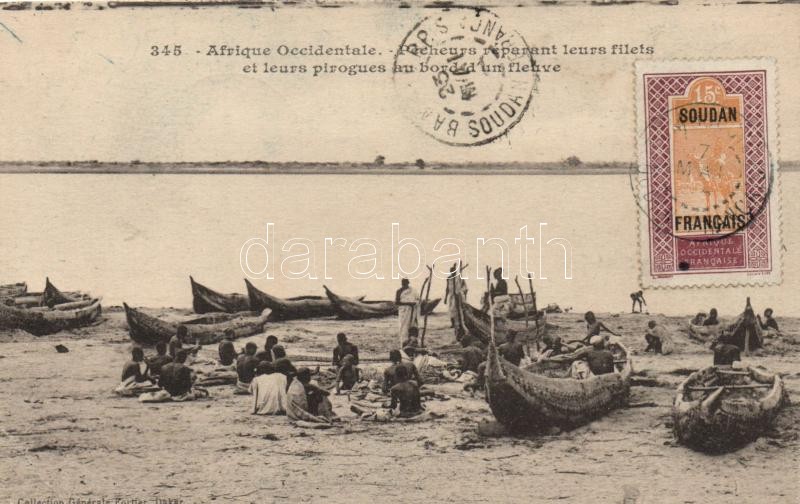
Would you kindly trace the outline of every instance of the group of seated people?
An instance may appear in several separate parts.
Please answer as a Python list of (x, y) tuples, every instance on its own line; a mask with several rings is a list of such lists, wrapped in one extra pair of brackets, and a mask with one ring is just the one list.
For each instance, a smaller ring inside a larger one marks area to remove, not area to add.
[[(720, 324), (716, 308), (711, 308), (708, 315), (702, 312), (697, 313), (690, 323), (697, 326), (715, 326)], [(774, 312), (772, 308), (768, 308), (764, 310), (764, 317), (762, 320), (761, 315), (756, 315), (760, 328), (763, 330), (770, 330), (779, 331), (779, 327), (777, 322), (773, 316)]]
[(176, 348), (173, 357), (167, 354), (168, 345), (162, 341), (156, 344), (157, 355), (149, 359), (145, 359), (142, 347), (134, 346), (131, 351), (131, 360), (124, 365), (121, 378), (123, 390), (127, 388), (136, 388), (140, 386), (149, 384), (156, 385), (162, 390), (167, 392), (170, 397), (180, 397), (185, 396), (191, 392), (196, 378), (195, 374), (186, 362), (190, 352), (184, 349)]
[(142, 347), (134, 346), (131, 351), (131, 359), (123, 366), (122, 377), (122, 390), (149, 384), (156, 385), (172, 397), (181, 397), (191, 392), (196, 376), (188, 364), (200, 347), (196, 346), (184, 348), (184, 344), (188, 344), (189, 334), (186, 326), (180, 325), (168, 343), (161, 341), (155, 345), (156, 355), (146, 360)]

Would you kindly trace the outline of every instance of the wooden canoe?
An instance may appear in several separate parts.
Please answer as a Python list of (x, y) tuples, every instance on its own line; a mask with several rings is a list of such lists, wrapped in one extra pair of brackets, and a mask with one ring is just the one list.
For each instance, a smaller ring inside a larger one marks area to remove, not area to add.
[(93, 299), (90, 295), (80, 292), (63, 292), (56, 288), (46, 277), (45, 289), (41, 292), (26, 292), (26, 293), (13, 297), (14, 305), (18, 308), (47, 307), (49, 302), (54, 306), (65, 304), (70, 304), (78, 302), (89, 301)]
[(250, 304), (247, 297), (239, 293), (223, 294), (215, 291), (198, 283), (190, 276), (190, 280), (193, 298), (193, 309), (195, 313), (201, 314), (215, 312), (236, 313), (250, 310)]
[(672, 411), (674, 433), (679, 442), (695, 450), (711, 453), (721, 453), (735, 450), (756, 439), (768, 428), (788, 399), (781, 376), (751, 367), (744, 367), (735, 370), (728, 366), (712, 366), (693, 373), (678, 387)]
[(563, 429), (574, 428), (602, 416), (611, 410), (628, 404), (632, 366), (628, 352), (621, 344), (614, 349), (616, 362), (622, 361), (614, 373), (594, 376), (583, 380), (568, 378), (569, 363), (555, 360), (546, 360), (521, 369), (500, 356), (494, 341), (490, 341), (486, 373), (486, 392), (487, 400), (496, 419), (513, 432), (524, 432), (535, 431), (554, 426)]
[(27, 285), (24, 281), (19, 283), (0, 285), (0, 299), (5, 298), (11, 297), (15, 297), (23, 295), (27, 292)]
[[(330, 317), (336, 315), (333, 304), (327, 296), (303, 296), (288, 298), (281, 298), (271, 295), (256, 288), (249, 280), (245, 279), (251, 311), (260, 312), (267, 308), (271, 310), (269, 321)], [(363, 300), (363, 297), (357, 299)]]
[(102, 311), (99, 299), (80, 301), (66, 309), (49, 309), (45, 308), (37, 309), (25, 309), (7, 306), (0, 302), (0, 329), (21, 329), (37, 336), (52, 334), (64, 330), (74, 329), (88, 325), (95, 321), (100, 315)]
[[(506, 335), (509, 330), (517, 331), (518, 342), (526, 339), (531, 342), (536, 341), (543, 334), (545, 330), (553, 330), (558, 328), (555, 325), (540, 321), (540, 327), (537, 331), (536, 323), (532, 315), (527, 327), (523, 321), (495, 318), (495, 337), (498, 345), (506, 342)], [(490, 315), (472, 306), (465, 301), (461, 301), (462, 313), (462, 317), (466, 331), (488, 346), (490, 338)]]
[(224, 337), (224, 332), (228, 329), (234, 329), (236, 339), (262, 333), (269, 314), (267, 309), (259, 315), (249, 312), (233, 314), (217, 313), (180, 322), (165, 321), (146, 314), (123, 303), (131, 339), (138, 344), (145, 346), (151, 346), (161, 341), (168, 342), (176, 333), (179, 325), (185, 325), (188, 330), (189, 340), (197, 344), (206, 345), (220, 342)]
[[(398, 308), (394, 301), (370, 301), (358, 300), (337, 295), (325, 286), (324, 287), (326, 295), (332, 304), (338, 318), (349, 320), (356, 320), (394, 316), (398, 315)], [(427, 302), (423, 301), (420, 312), (420, 316), (424, 316), (431, 313), (435, 307), (440, 303), (440, 297)]]

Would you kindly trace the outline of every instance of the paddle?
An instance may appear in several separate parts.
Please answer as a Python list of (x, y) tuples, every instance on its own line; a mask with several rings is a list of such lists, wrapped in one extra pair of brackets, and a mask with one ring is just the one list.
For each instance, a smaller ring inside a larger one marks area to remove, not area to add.
[[(427, 284), (427, 290), (425, 296), (425, 304), (429, 303), (429, 298), (431, 287), (433, 275), (433, 266), (435, 265), (435, 261), (431, 266), (426, 266), (429, 271), (429, 275), (426, 280)], [(429, 313), (427, 310), (424, 317), (423, 329), (420, 338), (420, 346), (425, 348), (425, 336), (427, 328), (428, 318)], [(423, 291), (425, 288), (425, 284), (423, 284)]]

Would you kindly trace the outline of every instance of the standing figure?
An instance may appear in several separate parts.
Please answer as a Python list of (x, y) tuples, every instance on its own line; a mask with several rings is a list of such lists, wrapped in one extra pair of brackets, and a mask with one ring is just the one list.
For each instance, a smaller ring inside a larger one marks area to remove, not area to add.
[(638, 302), (639, 309), (639, 313), (642, 313), (643, 309), (643, 305), (646, 305), (646, 302), (643, 296), (643, 290), (638, 291), (630, 294), (630, 296), (632, 303), (631, 313), (635, 313), (635, 308)]
[(400, 345), (409, 335), (409, 329), (413, 327), (418, 329), (419, 296), (410, 285), (409, 279), (402, 279), (401, 284), (401, 288), (396, 291), (395, 303), (398, 307), (398, 313), (399, 331), (398, 333)]

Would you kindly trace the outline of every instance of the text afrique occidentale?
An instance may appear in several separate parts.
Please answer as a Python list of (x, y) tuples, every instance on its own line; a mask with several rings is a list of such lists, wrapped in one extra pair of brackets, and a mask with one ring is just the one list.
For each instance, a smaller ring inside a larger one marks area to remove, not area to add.
[[(251, 60), (255, 57), (267, 57), (271, 56), (290, 57), (353, 57), (378, 56), (382, 54), (374, 47), (363, 44), (359, 46), (352, 46), (348, 44), (341, 46), (327, 46), (320, 44), (298, 47), (280, 45), (274, 48), (268, 47), (231, 46), (224, 45), (209, 45), (205, 55), (212, 57), (237, 57)], [(351, 76), (368, 73), (385, 73), (388, 69), (387, 64), (377, 63), (345, 64), (337, 61), (319, 61), (312, 64), (298, 63), (292, 64), (252, 61), (243, 66), (242, 72), (251, 74), (264, 73), (305, 74), (310, 73), (314, 76), (326, 74), (341, 74)], [(548, 46), (542, 46), (518, 48), (499, 48), (503, 51), (524, 52), (533, 56), (556, 56), (560, 55), (579, 56), (618, 55), (652, 55), (655, 51), (653, 46), (624, 44), (613, 44), (609, 46), (576, 46), (552, 44)], [(477, 48), (430, 48), (400, 47), (396, 53), (438, 52), (430, 56), (441, 56), (460, 51), (477, 51)], [(545, 68), (536, 64), (532, 67), (508, 68), (505, 71), (520, 72), (560, 71), (560, 67), (549, 65)]]

